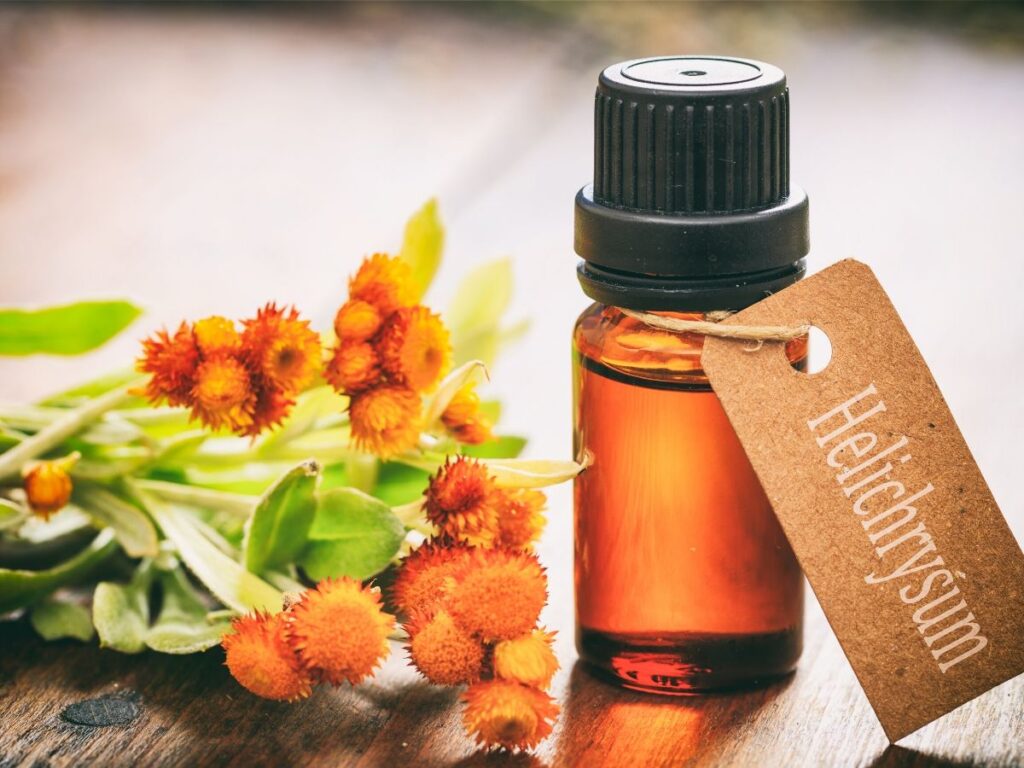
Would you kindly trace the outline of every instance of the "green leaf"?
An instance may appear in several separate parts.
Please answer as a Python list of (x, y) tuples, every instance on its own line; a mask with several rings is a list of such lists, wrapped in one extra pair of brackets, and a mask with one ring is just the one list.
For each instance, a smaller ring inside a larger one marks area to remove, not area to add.
[(51, 597), (43, 600), (33, 606), (30, 615), (30, 622), (34, 630), (45, 640), (49, 641), (66, 638), (71, 638), (86, 642), (92, 639), (94, 630), (89, 610), (76, 602), (61, 600)]
[(438, 216), (436, 199), (431, 199), (410, 218), (406, 225), (400, 258), (411, 266), (417, 291), (416, 298), (421, 298), (426, 292), (440, 264), (444, 241), (444, 230)]
[(0, 569), (0, 613), (24, 607), (54, 591), (59, 587), (81, 580), (117, 551), (118, 547), (113, 531), (105, 529), (94, 538), (91, 543), (77, 554), (64, 562), (49, 569), (36, 571), (5, 569)]
[(204, 651), (220, 643), (222, 637), (230, 628), (230, 620), (220, 619), (212, 622), (208, 620), (206, 607), (182, 571), (178, 570), (161, 574), (160, 579), (163, 595), (162, 606), (156, 621), (146, 634), (145, 644), (154, 651), (170, 654), (189, 654)]
[(168, 539), (174, 544), (180, 557), (192, 573), (226, 606), (242, 613), (258, 609), (274, 612), (281, 611), (283, 604), (282, 593), (246, 570), (201, 533), (198, 523), (186, 509), (170, 504), (163, 503), (152, 495), (136, 488), (135, 492)]
[(315, 519), (309, 533), (310, 540), (299, 562), (309, 577), (317, 581), (330, 577), (348, 576), (358, 579), (366, 579), (382, 571), (396, 554), (405, 536), (405, 529), (390, 507), (378, 499), (351, 488), (337, 488), (319, 494)]
[(143, 561), (130, 582), (126, 584), (107, 582), (98, 583), (93, 595), (92, 619), (100, 640), (100, 646), (124, 653), (133, 654), (145, 651), (145, 638), (148, 631), (149, 617), (149, 594), (153, 572), (151, 561)]
[(138, 373), (131, 368), (127, 368), (113, 373), (106, 374), (50, 396), (40, 402), (39, 405), (60, 406), (75, 405), (80, 400), (98, 396), (110, 391), (127, 385), (138, 378)]
[(18, 525), (28, 517), (29, 513), (26, 507), (7, 499), (0, 498), (0, 531)]
[(378, 482), (374, 490), (374, 495), (390, 506), (396, 506), (416, 500), (422, 496), (429, 482), (430, 474), (425, 470), (395, 462), (391, 462), (382, 464)]
[(130, 557), (155, 557), (158, 553), (158, 540), (155, 528), (146, 514), (134, 505), (114, 494), (100, 487), (88, 484), (81, 484), (75, 490), (75, 502), (95, 520), (113, 530), (121, 546)]
[(290, 470), (261, 497), (246, 525), (243, 547), (245, 567), (254, 573), (291, 564), (302, 550), (316, 510), (316, 490), (321, 468), (317, 462), (309, 460)]
[(463, 278), (459, 285), (454, 299), (444, 315), (452, 333), (454, 348), (459, 349), (459, 341), (484, 330), (496, 328), (512, 300), (513, 274), (511, 260), (506, 257), (479, 265)]
[(527, 443), (527, 438), (516, 436), (501, 436), (493, 440), (477, 445), (469, 445), (463, 446), (463, 454), (477, 458), (515, 458), (519, 456)]
[(86, 301), (73, 304), (34, 310), (8, 309), (0, 310), (0, 355), (19, 356), (41, 353), (60, 355), (74, 355), (84, 353), (100, 346), (132, 323), (141, 313), (140, 309), (125, 301)]

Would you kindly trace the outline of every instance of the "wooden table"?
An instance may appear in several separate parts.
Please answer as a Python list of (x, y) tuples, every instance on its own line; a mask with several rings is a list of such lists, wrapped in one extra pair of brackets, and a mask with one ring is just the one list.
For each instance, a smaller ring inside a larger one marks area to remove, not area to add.
[[(804, 22), (744, 12), (642, 7), (619, 25), (612, 7), (529, 12), (502, 7), (488, 11), (376, 6), (283, 14), (263, 10), (0, 9), (0, 298), (5, 303), (55, 302), (85, 295), (130, 294), (150, 310), (145, 320), (123, 339), (87, 359), (0, 361), (0, 395), (27, 400), (132, 357), (139, 337), (158, 325), (206, 313), (243, 314), (270, 298), (312, 307), (322, 324), (338, 301), (345, 276), (363, 252), (397, 243), (401, 220), (430, 194), (439, 193), (450, 230), (448, 261), (437, 286), (440, 303), (476, 259), (514, 252), (524, 286), (515, 309), (533, 317), (539, 332), (506, 356), (494, 375), (510, 431), (528, 431), (533, 456), (568, 456), (568, 329), (582, 305), (572, 274), (570, 198), (589, 175), (590, 94), (598, 64), (640, 52), (671, 49), (740, 50), (780, 60), (804, 90), (795, 91), (795, 138), (804, 183), (825, 200), (815, 237), (833, 250), (815, 269), (859, 247), (878, 257), (878, 270), (903, 308), (1016, 532), (1022, 533), (1024, 497), (1016, 481), (1021, 414), (1001, 406), (1020, 396), (1006, 351), (1019, 347), (1021, 319), (1010, 309), (1022, 266), (1008, 260), (983, 296), (958, 290), (958, 311), (993, 318), (989, 342), (975, 347), (970, 331), (946, 327), (943, 303), (914, 298), (952, 290), (959, 269), (945, 243), (966, 235), (981, 211), (949, 217), (941, 234), (888, 260), (886, 243), (901, 243), (903, 216), (879, 217), (879, 228), (850, 233), (839, 211), (860, 203), (858, 168), (808, 127), (863, 132), (870, 144), (921, 113), (891, 94), (892, 121), (866, 121), (855, 130), (815, 99), (831, 66), (883, 91), (902, 70), (858, 53), (859, 32), (799, 34), (792, 48), (781, 43)], [(41, 643), (24, 621), (0, 623), (0, 765), (639, 766), (685, 765), (804, 766), (1024, 765), (1024, 678), (1000, 687), (895, 746), (888, 745), (814, 599), (809, 598), (805, 653), (796, 676), (767, 689), (734, 695), (668, 699), (624, 692), (596, 680), (575, 662), (572, 631), (570, 495), (557, 488), (540, 556), (550, 570), (552, 596), (544, 621), (559, 632), (557, 651), (563, 665), (553, 689), (564, 710), (554, 733), (531, 757), (478, 754), (461, 730), (458, 692), (431, 687), (416, 677), (398, 647), (375, 680), (356, 689), (321, 690), (297, 706), (264, 702), (247, 694), (227, 675), (220, 650), (190, 657), (125, 656), (72, 642)], [(903, 38), (885, 54), (903, 67), (906, 56), (998, 90), (999, 78), (1018, 77), (1020, 62), (1002, 59), (992, 72), (981, 53), (949, 50), (931, 38)], [(1004, 109), (1019, 118), (1023, 102), (997, 92), (973, 102), (982, 113), (948, 129), (983, 124), (993, 137), (977, 151), (1019, 159), (1012, 119), (986, 119)], [(67, 706), (109, 696), (100, 714), (129, 722), (102, 727), (71, 723), (89, 718)], [(989, 163), (987, 206), (1017, 199), (1012, 175), (1000, 176)], [(1013, 228), (992, 226), (986, 251), (997, 256), (1016, 253)], [(974, 363), (1006, 372), (986, 383), (982, 397), (963, 354), (971, 346)], [(937, 179), (908, 177), (911, 190), (929, 190)], [(907, 187), (877, 192), (896, 207)]]

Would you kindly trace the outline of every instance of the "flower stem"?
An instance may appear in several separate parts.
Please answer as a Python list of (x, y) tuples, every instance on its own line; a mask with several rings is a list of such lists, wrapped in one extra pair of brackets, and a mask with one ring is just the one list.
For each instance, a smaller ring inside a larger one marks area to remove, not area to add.
[(132, 483), (137, 487), (159, 497), (165, 501), (203, 508), (208, 510), (223, 511), (246, 519), (258, 502), (258, 497), (232, 493), (178, 483), (152, 480), (136, 479)]
[(17, 474), (25, 463), (51, 450), (105, 413), (115, 408), (132, 397), (130, 392), (134, 384), (111, 391), (89, 401), (54, 420), (35, 434), (27, 438), (4, 453), (0, 455), (0, 480)]

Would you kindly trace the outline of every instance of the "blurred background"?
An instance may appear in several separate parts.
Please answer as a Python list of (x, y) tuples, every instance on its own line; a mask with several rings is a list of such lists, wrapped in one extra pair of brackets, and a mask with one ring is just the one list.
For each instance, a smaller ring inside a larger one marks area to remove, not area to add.
[[(809, 191), (812, 205), (812, 272), (851, 255), (873, 266), (922, 349), (1018, 538), (1024, 537), (1024, 488), (1017, 480), (1024, 421), (1020, 383), (1024, 368), (1022, 172), (1024, 168), (1024, 14), (1017, 4), (841, 3), (670, 4), (534, 3), (508, 4), (390, 4), (253, 6), (244, 4), (0, 6), (0, 304), (31, 306), (94, 297), (128, 297), (145, 307), (146, 315), (114, 344), (85, 358), (0, 360), (0, 398), (27, 401), (122, 364), (136, 355), (139, 339), (161, 325), (210, 314), (246, 315), (268, 300), (296, 304), (323, 329), (345, 295), (346, 277), (368, 251), (398, 249), (406, 217), (435, 195), (448, 230), (445, 261), (429, 300), (441, 310), (468, 269), (494, 257), (512, 256), (516, 283), (510, 318), (533, 321), (526, 339), (502, 352), (489, 391), (505, 400), (503, 431), (529, 435), (528, 456), (570, 456), (570, 328), (587, 302), (576, 285), (572, 214), (573, 194), (591, 179), (592, 98), (599, 69), (620, 59), (662, 54), (709, 53), (766, 59), (786, 70), (792, 91), (792, 180)], [(541, 555), (552, 563), (571, 559), (570, 490), (560, 487), (552, 496), (552, 523)], [(552, 587), (568, 600), (567, 577)]]

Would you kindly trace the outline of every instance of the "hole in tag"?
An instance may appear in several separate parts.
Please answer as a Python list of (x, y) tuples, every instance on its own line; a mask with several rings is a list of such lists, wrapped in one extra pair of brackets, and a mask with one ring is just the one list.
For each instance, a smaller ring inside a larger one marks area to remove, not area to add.
[(808, 354), (806, 358), (792, 363), (793, 367), (799, 372), (807, 374), (816, 374), (827, 368), (832, 356), (832, 346), (829, 338), (825, 332), (816, 326), (811, 325), (808, 335)]

